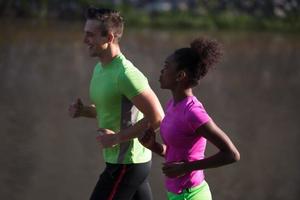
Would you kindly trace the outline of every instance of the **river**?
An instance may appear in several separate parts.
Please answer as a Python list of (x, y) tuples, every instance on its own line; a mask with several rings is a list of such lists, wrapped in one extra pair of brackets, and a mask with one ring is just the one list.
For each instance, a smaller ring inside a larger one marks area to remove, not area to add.
[[(300, 35), (265, 32), (217, 31), (206, 32), (202, 31), (137, 29), (127, 28), (121, 41), (122, 51), (148, 78), (150, 84), (164, 106), (171, 92), (160, 89), (158, 79), (165, 57), (177, 48), (187, 46), (195, 37), (204, 36), (215, 38), (223, 44), (224, 52), (222, 62), (212, 69), (195, 90), (195, 94), (203, 103), (211, 117), (229, 135), (240, 151), (242, 159), (237, 163), (220, 168), (205, 170), (206, 178), (211, 188), (215, 200), (299, 200), (300, 170), (299, 148), (300, 134), (299, 130), (300, 96)], [(33, 200), (37, 199), (52, 200), (80, 200), (88, 198), (103, 168), (103, 159), (95, 141), (97, 125), (94, 119), (70, 119), (67, 111), (69, 103), (78, 96), (82, 98), (85, 103), (89, 103), (88, 93), (89, 81), (93, 67), (97, 60), (89, 57), (87, 49), (83, 42), (83, 22), (65, 22), (50, 21), (41, 23), (33, 20), (1, 20), (0, 43), (0, 123), (1, 127), (0, 164), (0, 200)], [(150, 179), (155, 200), (166, 199), (161, 170), (162, 159), (154, 155)], [(216, 153), (216, 148), (209, 144), (206, 156)]]

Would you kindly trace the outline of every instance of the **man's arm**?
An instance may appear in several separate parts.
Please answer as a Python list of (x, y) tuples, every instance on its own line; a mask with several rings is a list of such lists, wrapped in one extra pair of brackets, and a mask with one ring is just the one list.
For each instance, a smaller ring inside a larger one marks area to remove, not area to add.
[(92, 104), (87, 106), (83, 104), (80, 98), (76, 98), (78, 99), (70, 105), (69, 108), (69, 114), (72, 118), (85, 117), (92, 118), (96, 118), (97, 115), (95, 106)]
[(92, 118), (96, 118), (97, 116), (96, 109), (94, 104), (90, 104), (92, 105), (84, 106), (81, 112), (81, 116), (83, 117)]
[(146, 129), (151, 128), (155, 131), (160, 125), (161, 121), (164, 116), (164, 113), (160, 103), (157, 97), (151, 88), (149, 88), (137, 96), (133, 97), (132, 102), (144, 115), (144, 119), (141, 120), (133, 126), (123, 130), (121, 130), (120, 134), (120, 138), (119, 138), (121, 142), (124, 141), (131, 139), (138, 136), (138, 135), (146, 130)]
[(97, 137), (97, 140), (102, 143), (103, 147), (110, 147), (116, 144), (121, 143), (136, 137), (143, 133), (146, 129), (151, 128), (154, 130), (158, 128), (163, 117), (164, 117), (164, 113), (160, 103), (157, 97), (150, 87), (137, 96), (133, 97), (132, 102), (144, 115), (144, 118), (132, 126), (122, 130), (119, 133), (115, 134), (110, 130), (101, 128), (97, 131), (104, 133)]

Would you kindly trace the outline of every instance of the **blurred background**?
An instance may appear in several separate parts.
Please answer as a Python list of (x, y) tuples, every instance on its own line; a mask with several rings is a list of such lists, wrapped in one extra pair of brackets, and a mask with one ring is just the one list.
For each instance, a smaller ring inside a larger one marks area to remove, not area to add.
[[(196, 37), (203, 36), (217, 39), (223, 44), (224, 54), (222, 61), (206, 76), (195, 90), (195, 94), (203, 103), (209, 113), (219, 126), (224, 129), (240, 150), (241, 159), (238, 163), (220, 168), (206, 170), (206, 178), (211, 188), (215, 200), (298, 200), (300, 196), (299, 122), (300, 102), (300, 41), (299, 0), (176, 0), (171, 1), (121, 0), (108, 1), (64, 0), (1, 0), (0, 5), (0, 126), (0, 200), (77, 200), (88, 199), (103, 167), (103, 159), (95, 141), (97, 125), (94, 119), (72, 119), (68, 117), (68, 106), (77, 97), (81, 97), (85, 103), (89, 103), (88, 90), (91, 73), (97, 60), (89, 57), (87, 49), (83, 42), (84, 11), (89, 5), (110, 7), (120, 10), (126, 21), (125, 32), (121, 43), (122, 51), (148, 78), (150, 84), (164, 106), (171, 95), (169, 91), (160, 89), (158, 79), (165, 58), (177, 48), (187, 46)], [(153, 163), (150, 179), (155, 200), (162, 200), (166, 198), (161, 169), (162, 158), (153, 154)], [(206, 153), (207, 157), (217, 151), (210, 143)]]

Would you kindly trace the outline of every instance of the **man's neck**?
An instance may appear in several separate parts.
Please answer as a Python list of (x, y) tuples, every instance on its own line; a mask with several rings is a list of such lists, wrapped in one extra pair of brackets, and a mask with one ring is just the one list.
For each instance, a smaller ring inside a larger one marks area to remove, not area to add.
[(120, 49), (118, 45), (112, 45), (111, 47), (107, 49), (107, 50), (104, 54), (99, 57), (100, 62), (105, 66), (106, 65), (112, 62), (113, 59), (120, 54), (121, 54), (121, 53)]

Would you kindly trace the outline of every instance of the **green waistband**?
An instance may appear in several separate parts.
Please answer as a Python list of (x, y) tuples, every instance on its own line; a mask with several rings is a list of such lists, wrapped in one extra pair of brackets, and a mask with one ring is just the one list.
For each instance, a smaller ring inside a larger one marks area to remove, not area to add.
[(188, 192), (193, 192), (197, 190), (202, 187), (206, 186), (207, 184), (208, 183), (204, 180), (203, 179), (202, 183), (197, 186), (196, 186), (189, 188), (183, 190), (182, 193), (187, 191)]

